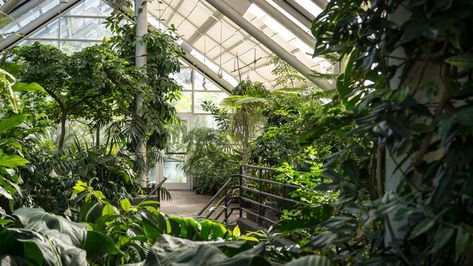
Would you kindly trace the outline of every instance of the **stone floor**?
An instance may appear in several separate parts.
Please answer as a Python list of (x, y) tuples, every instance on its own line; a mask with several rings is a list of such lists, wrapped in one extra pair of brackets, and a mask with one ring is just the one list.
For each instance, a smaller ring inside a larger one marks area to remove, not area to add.
[(161, 201), (161, 211), (167, 214), (176, 216), (185, 217), (194, 217), (208, 202), (211, 198), (211, 196), (205, 195), (200, 195), (196, 194), (192, 191), (184, 190), (170, 190), (172, 201)]
[[(166, 214), (175, 216), (184, 217), (196, 217), (197, 213), (206, 205), (211, 198), (211, 196), (205, 195), (200, 195), (196, 194), (192, 191), (188, 190), (169, 190), (171, 194), (172, 201), (161, 201), (161, 211)], [(229, 222), (233, 222), (237, 220), (238, 216), (238, 211), (235, 211), (229, 218)], [(223, 215), (219, 219), (221, 222), (223, 219)], [(233, 204), (233, 208), (237, 206), (237, 204)], [(215, 202), (211, 205), (211, 206), (215, 206)]]

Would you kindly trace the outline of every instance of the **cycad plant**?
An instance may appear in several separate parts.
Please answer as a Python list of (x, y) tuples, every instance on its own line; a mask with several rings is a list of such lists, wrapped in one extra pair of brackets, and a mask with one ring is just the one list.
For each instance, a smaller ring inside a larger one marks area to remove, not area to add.
[(242, 81), (232, 90), (232, 95), (222, 100), (223, 108), (218, 108), (211, 104), (206, 103), (204, 107), (208, 110), (210, 110), (217, 120), (221, 129), (228, 130), (235, 139), (240, 143), (242, 154), (242, 160), (243, 164), (247, 164), (249, 161), (250, 153), (249, 144), (251, 138), (255, 136), (264, 123), (264, 117), (257, 111), (260, 107), (265, 105), (269, 100), (270, 91), (265, 88), (262, 83), (247, 81)]

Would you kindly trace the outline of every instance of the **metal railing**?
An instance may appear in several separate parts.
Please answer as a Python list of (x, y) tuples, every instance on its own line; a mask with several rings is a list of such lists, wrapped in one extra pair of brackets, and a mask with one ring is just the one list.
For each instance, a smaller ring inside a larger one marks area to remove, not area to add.
[(202, 216), (209, 219), (218, 220), (223, 214), (223, 222), (228, 223), (231, 215), (238, 210), (238, 218), (245, 217), (254, 220), (258, 225), (269, 226), (277, 223), (283, 210), (292, 207), (294, 204), (310, 206), (306, 203), (290, 198), (289, 193), (294, 190), (304, 188), (296, 185), (290, 184), (275, 180), (275, 177), (280, 174), (276, 169), (266, 167), (250, 165), (241, 165), (239, 174), (230, 176), (221, 188), (197, 214), (197, 216)]
[(143, 198), (142, 202), (145, 201), (149, 200), (153, 195), (155, 195), (158, 202), (160, 202), (161, 198), (161, 188), (168, 178), (164, 177), (163, 178), (159, 183), (155, 184), (154, 184), (150, 187), (151, 191)]

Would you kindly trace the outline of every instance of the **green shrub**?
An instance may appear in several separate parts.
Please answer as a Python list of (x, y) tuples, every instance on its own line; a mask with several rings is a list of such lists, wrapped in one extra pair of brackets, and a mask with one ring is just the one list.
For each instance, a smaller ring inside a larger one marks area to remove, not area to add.
[(225, 134), (215, 129), (203, 128), (195, 128), (186, 137), (187, 148), (188, 156), (184, 164), (184, 170), (186, 174), (192, 176), (193, 180), (193, 188), (197, 194), (214, 194), (226, 181), (230, 175), (238, 173), (241, 157)]

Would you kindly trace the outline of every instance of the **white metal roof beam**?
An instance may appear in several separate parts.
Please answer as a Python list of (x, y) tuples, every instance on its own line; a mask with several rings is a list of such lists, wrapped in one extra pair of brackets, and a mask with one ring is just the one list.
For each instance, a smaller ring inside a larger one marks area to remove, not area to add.
[(195, 43), (198, 40), (202, 37), (202, 35), (206, 33), (211, 27), (215, 25), (222, 16), (221, 13), (217, 12), (210, 16), (209, 16), (205, 22), (198, 28), (196, 32), (195, 32), (188, 38), (187, 42), (191, 44)]
[(312, 22), (315, 18), (315, 16), (302, 6), (296, 1), (294, 0), (282, 0), (284, 1), (290, 5), (293, 8), (305, 17), (310, 21)]
[(311, 47), (315, 45), (315, 39), (309, 34), (297, 25), (278, 10), (270, 4), (265, 0), (250, 0), (257, 5), (273, 18), (275, 19), (284, 26), (296, 36), (306, 44)]
[(291, 5), (285, 1), (283, 0), (273, 0), (274, 2), (296, 19), (303, 25), (309, 29), (311, 29), (312, 21), (310, 20), (302, 14)]
[[(62, 1), (56, 6), (40, 16), (36, 19), (26, 25), (17, 32), (0, 41), (0, 52), (10, 47), (34, 32), (47, 23), (81, 2), (83, 0), (71, 0), (66, 2)], [(24, 6), (20, 8), (27, 8), (27, 6)]]
[(38, 5), (43, 1), (41, 0), (29, 0), (20, 7), (13, 10), (8, 14), (9, 17), (13, 19), (13, 20), (18, 18), (26, 13), (30, 10)]
[(264, 45), (283, 60), (293, 67), (298, 71), (304, 76), (316, 85), (325, 90), (329, 90), (334, 88), (334, 86), (326, 81), (314, 77), (313, 71), (296, 58), (295, 56), (290, 53), (272, 39), (263, 33), (256, 27), (247, 20), (243, 18), (241, 14), (240, 14), (229, 5), (225, 2), (220, 0), (205, 0), (224, 15), (230, 19), (234, 23), (243, 29)]
[[(180, 0), (176, 5), (174, 8), (170, 6), (170, 3), (169, 6), (166, 2), (167, 7), (170, 7), (172, 9), (177, 10), (181, 7), (184, 2), (184, 0)], [(173, 18), (176, 13), (177, 12), (172, 12), (168, 19), (169, 21)]]
[(311, 0), (311, 1), (323, 10), (325, 9), (328, 3), (328, 1), (326, 0)]
[(9, 14), (18, 4), (22, 2), (22, 0), (8, 0), (0, 7), (0, 11), (4, 13), (5, 14)]

